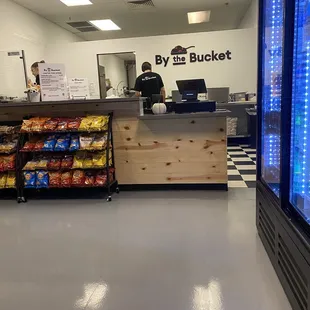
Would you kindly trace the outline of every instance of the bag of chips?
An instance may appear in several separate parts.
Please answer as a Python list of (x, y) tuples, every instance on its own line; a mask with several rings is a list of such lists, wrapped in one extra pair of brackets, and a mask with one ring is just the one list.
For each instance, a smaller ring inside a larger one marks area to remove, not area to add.
[(59, 120), (55, 118), (53, 118), (51, 119), (46, 121), (43, 127), (44, 131), (55, 131), (57, 127), (58, 123)]
[(73, 164), (72, 168), (76, 169), (80, 169), (83, 168), (83, 164), (85, 156), (85, 154), (84, 153), (80, 153), (74, 156)]
[(7, 179), (7, 174), (5, 173), (1, 173), (0, 176), (0, 188), (5, 188)]
[(25, 171), (24, 174), (24, 184), (25, 188), (35, 188), (36, 184), (36, 172), (32, 171)]
[(92, 117), (92, 122), (90, 127), (90, 131), (98, 131), (102, 130), (104, 123), (104, 116), (90, 116), (91, 119)]
[(107, 139), (107, 135), (103, 134), (97, 134), (94, 138), (92, 143), (90, 147), (93, 150), (100, 150), (106, 147)]
[(73, 156), (69, 155), (67, 155), (62, 159), (61, 168), (67, 169), (65, 168), (69, 169), (72, 168), (73, 162)]
[(40, 132), (44, 131), (44, 127), (45, 123), (51, 118), (46, 118), (42, 117), (44, 118), (33, 118), (31, 119), (32, 123), (32, 126), (31, 131), (36, 132)]
[(49, 172), (49, 187), (61, 187), (61, 181), (62, 173), (58, 171), (59, 172)]
[(43, 170), (40, 170), (36, 172), (36, 188), (48, 188), (49, 184), (49, 177), (48, 172)]
[(72, 136), (71, 139), (70, 147), (69, 150), (73, 152), (74, 151), (76, 151), (80, 149), (80, 145), (79, 138), (78, 136)]
[(79, 131), (89, 131), (93, 120), (91, 117), (85, 117), (83, 118), (82, 119), (79, 127)]
[(70, 136), (66, 135), (68, 136), (62, 136), (58, 138), (55, 146), (54, 151), (67, 151), (69, 149), (70, 143)]
[(45, 140), (41, 139), (37, 141), (33, 149), (35, 151), (41, 151), (43, 149), (44, 145), (44, 141)]
[(93, 154), (92, 159), (92, 165), (95, 167), (105, 167), (106, 165), (106, 153), (100, 153), (96, 154)]
[(107, 176), (105, 172), (103, 171), (99, 171), (96, 176), (95, 185), (96, 186), (97, 186), (101, 187), (106, 185), (107, 181)]
[(53, 151), (55, 147), (56, 143), (56, 139), (55, 135), (50, 135), (52, 136), (49, 136), (45, 139), (43, 148), (42, 149), (42, 150), (47, 151)]
[(83, 162), (83, 166), (84, 170), (86, 168), (92, 168), (93, 166), (93, 158), (91, 154), (87, 154)]
[(71, 187), (72, 179), (72, 172), (64, 172), (63, 174), (62, 172), (61, 181), (61, 186), (64, 187)]
[(94, 186), (95, 185), (95, 181), (96, 177), (95, 178), (95, 173), (90, 171), (86, 171), (88, 172), (85, 172), (85, 180), (84, 185), (88, 187)]
[(94, 135), (81, 135), (80, 138), (80, 149), (83, 150), (89, 150), (91, 149), (91, 145), (94, 139)]
[(68, 119), (59, 119), (59, 120), (56, 130), (59, 131), (66, 131), (68, 128)]
[(47, 169), (47, 166), (49, 162), (49, 159), (45, 158), (47, 157), (44, 157), (40, 158), (37, 164), (37, 167), (35, 168), (40, 169)]
[(71, 119), (68, 122), (68, 126), (67, 126), (69, 131), (75, 131), (79, 129), (81, 122), (81, 118), (77, 118), (79, 117)]
[(85, 172), (82, 170), (78, 170), (74, 171), (72, 179), (72, 186), (84, 186), (85, 182)]
[(0, 172), (4, 171), (3, 166), (3, 156), (0, 156)]
[(16, 186), (16, 176), (14, 172), (9, 172), (7, 176), (6, 184), (6, 188), (15, 188)]
[(24, 170), (33, 170), (37, 169), (37, 168), (39, 164), (39, 160), (38, 159), (34, 159), (30, 161), (26, 163), (26, 164), (23, 169)]
[(47, 169), (50, 170), (59, 170), (61, 166), (61, 161), (62, 163), (61, 157), (55, 157), (51, 158), (47, 165)]
[(24, 120), (22, 124), (21, 130), (19, 131), (24, 132), (31, 132), (32, 130), (32, 121), (30, 120)]
[(4, 171), (13, 170), (15, 169), (16, 158), (16, 154), (11, 154), (13, 155), (5, 156), (2, 158), (3, 164), (3, 169)]

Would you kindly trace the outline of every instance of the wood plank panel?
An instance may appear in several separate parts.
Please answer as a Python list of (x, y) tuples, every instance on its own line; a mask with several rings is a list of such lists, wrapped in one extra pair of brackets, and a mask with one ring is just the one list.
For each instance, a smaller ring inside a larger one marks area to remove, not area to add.
[(150, 150), (146, 151), (132, 150), (121, 150), (115, 149), (115, 159), (116, 163), (149, 163), (153, 161), (163, 163), (174, 162), (190, 162), (188, 163), (197, 162), (202, 162), (200, 163), (210, 162), (214, 163), (219, 162), (227, 162), (227, 153), (224, 147), (215, 151), (201, 152), (193, 152), (189, 149), (185, 151), (175, 149), (170, 151), (165, 152), (161, 150)]
[(132, 163), (118, 163), (118, 173), (124, 174), (135, 172), (141, 174), (161, 174), (165, 173), (170, 175), (173, 174), (183, 174), (184, 171), (189, 171), (193, 174), (205, 174), (209, 173), (214, 175), (217, 174), (221, 175), (225, 173), (227, 169), (227, 163), (217, 163), (203, 162), (205, 163), (195, 162), (191, 163), (185, 162), (161, 162), (139, 163)]
[(226, 117), (214, 118), (210, 117), (202, 118), (196, 118), (192, 117), (187, 119), (171, 119), (143, 120), (126, 118), (126, 119), (119, 118), (115, 119), (113, 127), (114, 132), (122, 131), (126, 132), (131, 135), (135, 135), (137, 131), (138, 132), (144, 131), (149, 132), (171, 132), (175, 133), (202, 132), (220, 132), (225, 133), (226, 129)]
[(188, 174), (186, 171), (182, 174), (150, 174), (130, 173), (122, 174), (118, 173), (117, 176), (118, 180), (122, 183), (119, 184), (129, 185), (136, 184), (227, 184), (227, 174), (223, 173), (222, 175), (218, 174), (213, 175), (209, 173), (205, 174)]

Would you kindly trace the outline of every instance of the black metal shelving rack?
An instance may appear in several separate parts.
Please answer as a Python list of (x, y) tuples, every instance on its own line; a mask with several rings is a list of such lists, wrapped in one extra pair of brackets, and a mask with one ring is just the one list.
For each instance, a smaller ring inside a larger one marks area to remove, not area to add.
[[(11, 170), (4, 170), (0, 172), (1, 173), (5, 173), (14, 172), (15, 174), (15, 187), (11, 187), (1, 188), (0, 191), (0, 197), (4, 199), (4, 196), (8, 198), (14, 196), (13, 191), (15, 191), (16, 198), (17, 202), (19, 200), (20, 192), (20, 187), (18, 186), (19, 182), (19, 167), (18, 152), (20, 147), (19, 138), (17, 142), (16, 148), (11, 151), (7, 152), (1, 152), (0, 150), (0, 156), (7, 156), (15, 154), (16, 155), (15, 164), (15, 168)], [(20, 127), (20, 122), (1, 122), (1, 126), (15, 127), (15, 130), (19, 125)], [(1, 142), (4, 137), (15, 135), (19, 133), (14, 130), (12, 131), (14, 132), (0, 132), (0, 140)], [(7, 196), (2, 194), (6, 191), (9, 195)]]
[[(65, 168), (58, 170), (38, 169), (32, 170), (34, 171), (38, 170), (53, 171), (66, 171), (83, 170), (87, 171), (94, 170), (100, 171), (105, 170), (107, 178), (106, 184), (103, 186), (81, 187), (83, 186), (62, 187), (60, 188), (65, 190), (74, 189), (78, 190), (83, 189), (87, 190), (92, 189), (105, 189), (107, 192), (107, 201), (112, 201), (112, 193), (114, 192), (119, 193), (118, 181), (116, 180), (115, 164), (113, 142), (113, 132), (112, 127), (113, 117), (113, 113), (109, 113), (108, 130), (92, 131), (51, 131), (29, 132), (20, 132), (19, 137), (19, 143), (20, 147), (17, 155), (18, 161), (17, 165), (18, 169), (17, 173), (19, 176), (17, 184), (18, 194), (17, 202), (27, 202), (27, 190), (24, 186), (23, 168), (29, 158), (29, 156), (33, 158), (34, 154), (67, 155), (73, 155), (80, 151), (69, 152), (71, 151), (46, 151), (42, 150), (36, 151), (23, 151), (22, 148), (27, 140), (28, 140), (30, 135), (67, 134), (83, 134), (106, 133), (108, 137), (106, 147), (101, 150), (79, 150), (82, 151), (96, 153), (106, 151), (106, 165), (103, 167), (77, 168)], [(54, 187), (50, 187), (45, 189), (33, 189), (35, 198), (36, 193), (48, 190), (57, 190), (58, 188)], [(113, 181), (110, 180), (110, 169), (113, 168)], [(112, 165), (108, 164), (110, 160), (112, 160)], [(57, 191), (54, 196), (57, 197)]]

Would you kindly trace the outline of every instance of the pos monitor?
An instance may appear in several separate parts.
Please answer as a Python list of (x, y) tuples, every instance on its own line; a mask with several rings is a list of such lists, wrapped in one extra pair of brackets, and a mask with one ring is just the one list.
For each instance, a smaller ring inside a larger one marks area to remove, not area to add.
[(180, 80), (176, 81), (179, 91), (182, 95), (182, 100), (191, 101), (197, 101), (198, 95), (200, 93), (207, 93), (207, 90), (206, 85), (204, 79), (195, 79), (191, 80)]

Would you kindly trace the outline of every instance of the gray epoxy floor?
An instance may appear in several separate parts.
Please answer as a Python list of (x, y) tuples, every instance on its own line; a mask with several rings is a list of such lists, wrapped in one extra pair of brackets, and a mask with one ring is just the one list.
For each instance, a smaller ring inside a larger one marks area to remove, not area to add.
[(4, 310), (69, 310), (73, 309), (144, 310), (290, 310), (290, 306), (256, 232), (255, 223), (255, 191), (251, 189), (232, 189), (228, 192), (158, 192), (122, 193), (110, 204), (96, 200), (54, 201), (32, 201), (25, 205), (17, 205), (13, 202), (0, 201), (0, 308)]

